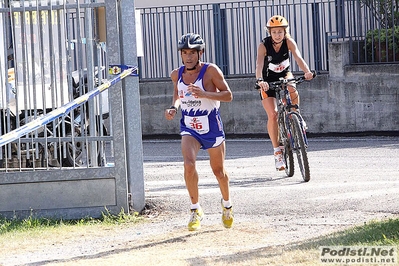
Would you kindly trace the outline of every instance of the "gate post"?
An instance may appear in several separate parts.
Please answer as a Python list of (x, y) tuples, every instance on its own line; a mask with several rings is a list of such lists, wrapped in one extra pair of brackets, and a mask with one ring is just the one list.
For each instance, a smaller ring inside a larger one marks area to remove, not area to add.
[[(131, 76), (126, 78), (120, 83), (115, 86), (117, 86), (110, 95), (110, 99), (111, 107), (121, 111), (114, 114), (122, 114), (113, 116), (112, 123), (114, 130), (114, 138), (121, 140), (116, 143), (123, 143), (123, 146), (115, 147), (115, 151), (126, 151), (124, 152), (115, 152), (115, 168), (119, 174), (125, 174), (128, 188), (128, 192), (130, 195), (129, 206), (137, 211), (141, 211), (145, 205), (144, 188), (143, 157), (140, 100), (138, 82), (138, 77)], [(110, 0), (106, 0), (107, 42), (107, 50), (108, 64), (120, 64), (137, 66), (136, 34), (135, 31), (135, 15), (134, 0), (124, 0), (120, 1)], [(123, 107), (119, 106), (122, 99)], [(126, 155), (123, 159), (120, 154)]]
[[(127, 77), (122, 84), (123, 92), (125, 129), (126, 139), (126, 152), (128, 187), (131, 198), (131, 204), (136, 211), (141, 211), (145, 205), (144, 184), (143, 161), (142, 133), (141, 124), (140, 92), (139, 91), (139, 77)], [(120, 20), (121, 54), (121, 63), (125, 65), (130, 65), (137, 66), (138, 63), (137, 58), (136, 29), (135, 9), (134, 0), (120, 0), (120, 12), (121, 16)]]

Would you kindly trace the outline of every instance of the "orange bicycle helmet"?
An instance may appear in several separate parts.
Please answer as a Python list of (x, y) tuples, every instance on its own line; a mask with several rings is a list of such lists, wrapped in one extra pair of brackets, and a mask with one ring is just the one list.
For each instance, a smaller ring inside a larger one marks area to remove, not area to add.
[(283, 16), (277, 15), (273, 16), (268, 20), (266, 27), (268, 28), (268, 29), (276, 27), (283, 27), (287, 28), (289, 25), (288, 26), (288, 22)]

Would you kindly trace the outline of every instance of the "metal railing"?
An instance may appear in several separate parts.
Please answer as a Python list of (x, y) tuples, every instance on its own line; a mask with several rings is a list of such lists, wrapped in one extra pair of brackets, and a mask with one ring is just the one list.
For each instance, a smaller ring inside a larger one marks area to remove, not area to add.
[(343, 29), (341, 36), (343, 40), (348, 40), (350, 45), (350, 52), (349, 56), (351, 64), (368, 64), (391, 63), (399, 63), (399, 0), (351, 0), (349, 1), (343, 1), (342, 10), (341, 22)]
[[(329, 71), (327, 46), (330, 41), (346, 40), (350, 42), (352, 50), (350, 52), (351, 63), (374, 63), (399, 62), (398, 56), (388, 56), (383, 59), (378, 59), (374, 56), (382, 53), (376, 48), (395, 46), (394, 55), (397, 51), (398, 38), (387, 40), (380, 38), (373, 38), (371, 46), (366, 45), (369, 36), (378, 37), (392, 30), (392, 24), (398, 25), (398, 1), (386, 0), (333, 0), (300, 1), (284, 0), (274, 1), (270, 0), (254, 1), (160, 7), (150, 7), (141, 9), (141, 15), (144, 57), (139, 60), (141, 80), (151, 79), (168, 78), (171, 71), (182, 63), (177, 48), (177, 42), (180, 36), (188, 32), (195, 32), (201, 34), (207, 44), (202, 60), (216, 63), (222, 69), (226, 76), (254, 75), (257, 46), (267, 34), (264, 28), (269, 17), (275, 14), (279, 14), (284, 16), (289, 20), (291, 36), (296, 40), (304, 58), (312, 69), (319, 71)], [(293, 71), (299, 71), (298, 65), (293, 64)]]
[[(11, 141), (7, 139), (5, 145), (0, 146), (0, 167), (6, 171), (12, 171), (24, 169), (44, 169), (68, 167), (96, 167), (105, 165), (105, 143), (113, 144), (103, 120), (109, 115), (108, 94), (102, 94), (61, 114), (63, 107), (86, 95), (102, 85), (107, 75), (105, 51), (99, 39), (97, 18), (99, 9), (104, 8), (104, 3), (70, 4), (61, 0), (40, 1), (10, 1), (9, 6), (0, 6), (0, 31), (3, 37), (0, 43), (0, 50), (5, 56), (1, 56), (0, 67), (0, 84), (1, 88), (0, 107), (0, 134), (7, 138), (23, 129), (30, 128), (33, 124), (37, 127)], [(51, 120), (46, 120), (51, 114), (58, 114)]]
[[(138, 125), (140, 118), (138, 79), (136, 73), (122, 82), (118, 82), (137, 69), (136, 54), (129, 44), (135, 44), (134, 19), (134, 5), (129, 1), (107, 0), (85, 0), (81, 1), (61, 0), (9, 0), (0, 2), (0, 107), (0, 214), (6, 218), (21, 219), (29, 217), (46, 217), (66, 219), (80, 219), (84, 217), (101, 217), (103, 210), (116, 215), (122, 211), (127, 212), (132, 209), (139, 211), (144, 208), (144, 187), (143, 183), (141, 129)], [(125, 127), (126, 123), (135, 127)], [(125, 41), (122, 46), (120, 39)]]

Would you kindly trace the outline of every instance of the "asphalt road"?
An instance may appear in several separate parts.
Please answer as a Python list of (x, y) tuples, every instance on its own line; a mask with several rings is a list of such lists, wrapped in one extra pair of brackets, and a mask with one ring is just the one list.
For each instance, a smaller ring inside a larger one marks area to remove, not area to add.
[(275, 171), (270, 141), (266, 139), (227, 139), (227, 149), (226, 168), (230, 175), (231, 193), (235, 215), (234, 227), (226, 230), (221, 223), (220, 193), (217, 182), (210, 169), (207, 153), (201, 150), (197, 164), (200, 179), (200, 202), (206, 214), (199, 232), (188, 232), (187, 225), (189, 214), (189, 198), (185, 188), (179, 140), (144, 140), (144, 168), (146, 199), (150, 208), (143, 223), (106, 227), (60, 229), (63, 235), (44, 232), (38, 239), (34, 234), (26, 239), (13, 238), (0, 250), (0, 265), (12, 266), (17, 265), (122, 265), (126, 264), (180, 266), (213, 265), (309, 265), (318, 259), (317, 254), (304, 251), (291, 257), (286, 251), (291, 247), (315, 242), (326, 234), (371, 221), (399, 217), (399, 137), (330, 138), (309, 138), (309, 156), (311, 180), (305, 184), (298, 173), (288, 179), (284, 173)]
[[(287, 178), (285, 172), (275, 172), (270, 140), (266, 139), (227, 139), (227, 143), (226, 166), (230, 179), (231, 198), (233, 202), (236, 223), (253, 223), (266, 224), (278, 231), (284, 232), (286, 236), (281, 238), (282, 244), (328, 232), (342, 227), (360, 224), (372, 220), (399, 216), (399, 137), (369, 137), (310, 138), (308, 152), (311, 175), (310, 182), (303, 182), (295, 161), (296, 172), (293, 177)], [(147, 199), (161, 206), (164, 212), (175, 218), (175, 225), (186, 226), (188, 218), (189, 199), (184, 184), (182, 159), (179, 140), (145, 140), (144, 145), (144, 164), (146, 195)], [(199, 174), (200, 202), (207, 216), (202, 226), (220, 223), (220, 194), (217, 182), (210, 169), (208, 157), (206, 151), (200, 151), (197, 164)]]

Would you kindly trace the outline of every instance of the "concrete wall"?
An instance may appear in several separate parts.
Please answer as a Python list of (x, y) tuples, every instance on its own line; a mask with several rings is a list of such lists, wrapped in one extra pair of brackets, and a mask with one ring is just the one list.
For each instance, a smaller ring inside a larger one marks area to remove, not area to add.
[[(349, 133), (375, 131), (399, 131), (399, 64), (369, 65), (349, 65), (348, 53), (349, 47), (347, 42), (329, 44), (330, 69), (329, 74), (320, 74), (313, 80), (298, 85), (301, 101), (301, 111), (309, 127), (308, 132), (317, 134), (330, 133)], [(255, 77), (227, 79), (235, 99), (230, 103), (221, 103), (221, 112), (226, 134), (235, 135), (267, 134), (266, 127), (267, 116), (262, 107), (259, 95), (253, 88)], [(176, 116), (175, 121), (167, 121), (164, 117), (164, 110), (171, 105), (173, 89), (172, 82), (168, 80), (155, 82), (140, 82), (142, 128), (143, 136), (162, 135), (174, 135), (179, 133), (179, 122)]]

